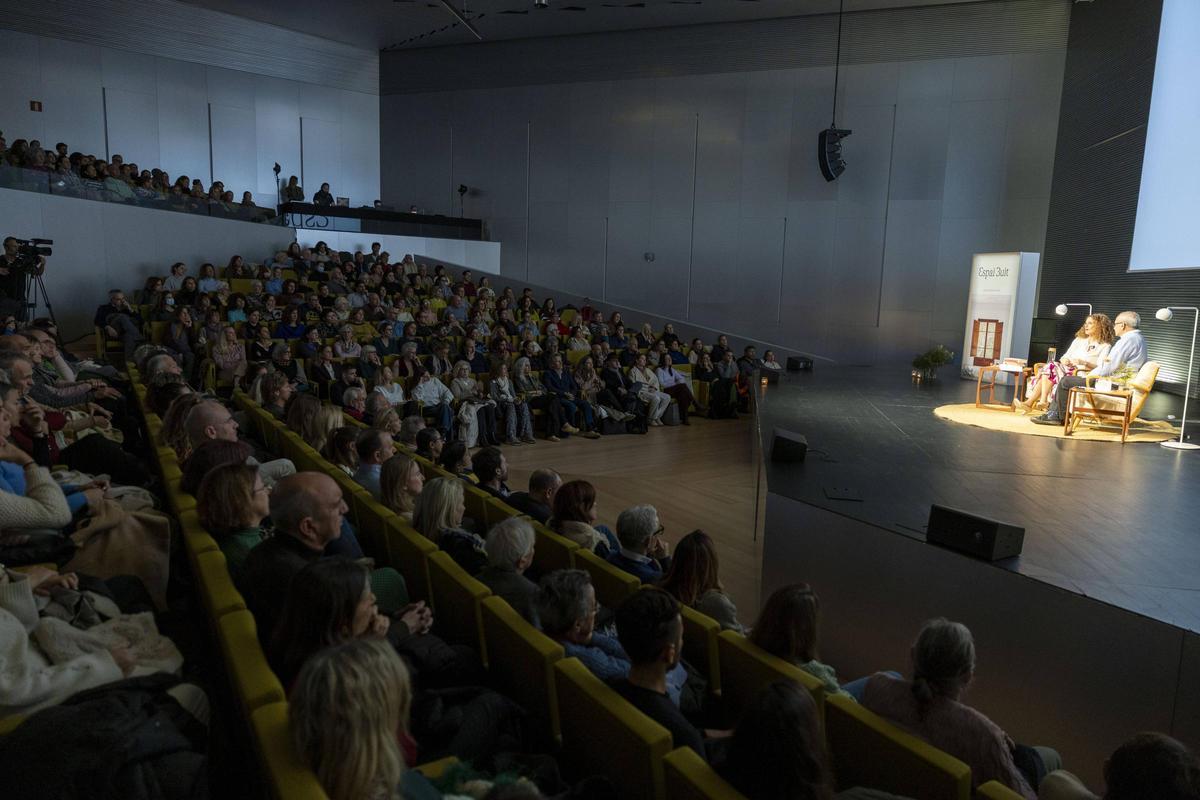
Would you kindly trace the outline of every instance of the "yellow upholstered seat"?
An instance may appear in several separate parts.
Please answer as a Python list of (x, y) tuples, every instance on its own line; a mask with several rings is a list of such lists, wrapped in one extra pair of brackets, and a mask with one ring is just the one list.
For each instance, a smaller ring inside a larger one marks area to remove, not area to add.
[(246, 609), (245, 601), (234, 585), (227, 568), (225, 556), (218, 550), (198, 554), (195, 559), (196, 578), (202, 602), (210, 619), (216, 621), (225, 614)]
[(564, 657), (563, 647), (535, 628), (523, 618), (501, 597), (492, 596), (484, 599), (481, 605), (484, 632), (489, 660), (489, 673), (496, 687), (519, 704), (531, 715), (533, 723), (549, 740), (557, 740), (561, 735), (554, 681), (554, 664)]
[(1022, 795), (999, 782), (993, 780), (985, 783), (977, 787), (974, 796), (974, 800), (1022, 800)]
[(445, 552), (439, 551), (430, 555), (427, 561), (429, 570), (431, 602), (435, 612), (435, 627), (446, 641), (474, 646), (487, 664), (484, 642), (480, 602), (492, 593), (487, 587), (464, 570)]
[(719, 775), (693, 750), (687, 747), (680, 747), (669, 753), (664, 760), (665, 793), (667, 800), (745, 800), (744, 796), (734, 788)]
[(511, 517), (520, 516), (520, 513), (498, 498), (488, 496), (485, 500), (484, 513), (487, 527), (490, 531), (491, 527)]
[(969, 800), (971, 791), (971, 772), (968, 765), (906, 732), (846, 696), (830, 696), (825, 703), (825, 721), (826, 737), (837, 789), (861, 786), (925, 800)]
[(1070, 389), (1064, 432), (1069, 435), (1075, 431), (1081, 422), (1102, 425), (1107, 420), (1115, 424), (1121, 431), (1121, 441), (1125, 442), (1130, 426), (1138, 417), (1147, 397), (1152, 390), (1160, 367), (1158, 362), (1146, 361), (1136, 375), (1123, 386), (1108, 390), (1102, 390), (1096, 387), (1096, 382), (1105, 378), (1088, 375), (1085, 386)]
[(385, 521), (384, 542), (387, 553), (387, 563), (403, 575), (411, 601), (423, 600), (429, 604), (430, 600), (428, 559), (434, 553), (439, 552), (437, 546), (410, 526), (406, 521), (398, 516), (393, 516)]
[(288, 704), (280, 702), (258, 708), (251, 716), (251, 728), (257, 749), (264, 768), (264, 775), (268, 782), (273, 800), (327, 800), (327, 796), (313, 772), (301, 762), (292, 746), (288, 726)]
[(447, 757), (415, 766), (413, 769), (431, 780), (437, 780), (451, 767), (459, 763), (459, 759), (454, 756), (447, 756)]
[(707, 679), (709, 692), (713, 694), (719, 694), (721, 677), (718, 641), (721, 630), (720, 624), (715, 620), (687, 606), (681, 606), (681, 613), (683, 628), (683, 654), (685, 659)]
[(560, 569), (569, 569), (575, 566), (573, 555), (579, 547), (576, 543), (552, 531), (540, 523), (533, 523), (535, 534), (535, 547), (532, 565), (535, 572), (541, 574)]
[(0, 737), (7, 735), (17, 728), (26, 719), (26, 715), (20, 714), (14, 714), (0, 718)]
[(824, 696), (821, 681), (789, 662), (765, 652), (742, 635), (732, 631), (723, 631), (718, 636), (719, 667), (723, 708), (729, 725), (735, 724), (749, 704), (762, 690), (775, 681), (794, 681), (808, 690), (816, 702), (819, 713), (823, 703)]
[(487, 514), (486, 505), (490, 495), (463, 481), (465, 515), (472, 520), (482, 523), (487, 524)]
[(355, 530), (365, 553), (376, 560), (376, 566), (391, 566), (387, 553), (385, 528), (387, 520), (396, 515), (378, 502), (366, 491), (350, 493), (344, 490), (345, 498), (355, 522)]
[(615, 609), (628, 597), (638, 590), (641, 584), (636, 577), (611, 564), (585, 548), (579, 548), (573, 552), (575, 567), (587, 571), (593, 584), (598, 602), (605, 607)]
[(286, 701), (286, 696), (279, 680), (268, 664), (258, 639), (256, 623), (252, 614), (248, 611), (243, 610), (229, 613), (219, 619), (217, 628), (219, 641), (225, 657), (226, 666), (238, 700), (244, 710), (248, 714), (265, 705)]
[(564, 762), (578, 775), (603, 774), (619, 788), (618, 797), (628, 800), (660, 800), (664, 799), (663, 758), (672, 748), (670, 733), (627, 702), (595, 676), (576, 658), (567, 658), (557, 662), (554, 668), (563, 746), (561, 751)]

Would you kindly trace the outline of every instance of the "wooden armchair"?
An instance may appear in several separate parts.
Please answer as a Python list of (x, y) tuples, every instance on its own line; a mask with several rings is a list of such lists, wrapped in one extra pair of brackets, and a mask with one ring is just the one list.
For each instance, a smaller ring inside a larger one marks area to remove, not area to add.
[(1095, 382), (1104, 378), (1088, 375), (1085, 387), (1074, 387), (1070, 390), (1064, 427), (1064, 435), (1071, 435), (1084, 420), (1101, 426), (1107, 421), (1120, 425), (1122, 444), (1126, 441), (1130, 426), (1138, 417), (1146, 399), (1153, 388), (1160, 366), (1158, 362), (1148, 360), (1135, 376), (1123, 386), (1117, 386), (1110, 390), (1102, 390), (1095, 387)]

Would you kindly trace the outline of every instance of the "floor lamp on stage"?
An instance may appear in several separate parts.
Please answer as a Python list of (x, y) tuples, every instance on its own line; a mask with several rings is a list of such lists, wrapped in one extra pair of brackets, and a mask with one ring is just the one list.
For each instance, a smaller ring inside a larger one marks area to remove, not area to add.
[(1060, 316), (1064, 316), (1067, 314), (1070, 307), (1086, 307), (1087, 309), (1088, 316), (1091, 316), (1093, 309), (1092, 304), (1088, 303), (1064, 303), (1056, 306), (1055, 311), (1056, 315)]
[(1196, 307), (1163, 307), (1156, 312), (1156, 319), (1166, 322), (1171, 321), (1176, 311), (1192, 311), (1194, 315), (1193, 334), (1189, 358), (1180, 434), (1178, 442), (1174, 440), (1162, 442), (1161, 446), (1172, 449), (1183, 450), (1193, 450), (1200, 449), (1200, 445), (1183, 441), (1186, 422), (1187, 404), (1189, 399), (1197, 330), (1197, 326), (1200, 325), (1200, 310)]

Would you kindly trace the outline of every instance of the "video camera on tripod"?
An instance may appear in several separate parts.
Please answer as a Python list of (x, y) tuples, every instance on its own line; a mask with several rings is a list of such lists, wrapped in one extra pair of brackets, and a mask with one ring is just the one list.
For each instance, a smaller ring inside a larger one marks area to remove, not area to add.
[(15, 255), (16, 260), (13, 266), (19, 269), (30, 269), (38, 266), (39, 262), (52, 255), (53, 250), (50, 246), (54, 244), (53, 240), (36, 238), (24, 240), (14, 238), (17, 248)]

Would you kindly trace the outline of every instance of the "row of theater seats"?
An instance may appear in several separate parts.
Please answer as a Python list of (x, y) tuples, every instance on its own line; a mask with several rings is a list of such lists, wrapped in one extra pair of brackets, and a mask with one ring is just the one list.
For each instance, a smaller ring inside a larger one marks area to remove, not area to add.
[[(673, 749), (669, 733), (624, 701), (573, 658), (565, 658), (562, 647), (537, 630), (425, 538), (239, 391), (234, 399), (269, 451), (293, 460), (299, 470), (324, 471), (340, 484), (364, 550), (381, 566), (395, 567), (406, 579), (411, 597), (425, 600), (434, 609), (439, 633), (449, 641), (473, 645), (480, 652), (495, 687), (521, 704), (573, 774), (608, 774), (626, 797), (651, 800), (741, 797), (688, 748)], [(765, 653), (734, 632), (721, 632), (716, 621), (685, 607), (685, 656), (704, 674), (729, 726), (753, 696), (772, 681), (791, 679), (812, 692), (822, 716), (828, 750), (839, 787), (869, 786), (916, 798), (970, 800), (970, 767), (899, 729), (846, 698), (825, 695), (818, 681), (793, 665)], [(206, 613), (220, 647), (237, 702), (275, 797), (323, 797), (313, 775), (297, 763), (287, 740), (287, 698), (259, 646), (254, 620), (231, 580), (217, 543), (199, 526), (194, 498), (179, 491), (180, 469), (170, 448), (157, 448), (158, 463), (171, 509), (180, 519), (185, 544)], [(574, 567), (588, 571), (600, 602), (614, 608), (638, 588), (637, 580), (536, 522), (535, 571)], [(465, 494), (468, 515), (490, 525), (519, 512), (468, 484)], [(134, 371), (134, 384), (150, 436), (156, 437), (162, 422), (144, 409), (144, 390)], [(995, 800), (1017, 796), (993, 782), (980, 787), (975, 796)], [(448, 475), (431, 463), (418, 459), (427, 478)], [(431, 765), (434, 774), (445, 765)]]

